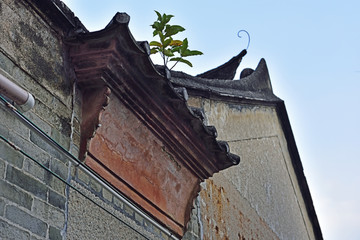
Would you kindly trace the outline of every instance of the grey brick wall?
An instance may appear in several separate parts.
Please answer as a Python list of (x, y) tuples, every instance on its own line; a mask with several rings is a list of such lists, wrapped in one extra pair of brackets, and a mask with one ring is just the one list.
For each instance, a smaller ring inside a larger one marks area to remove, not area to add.
[[(60, 40), (62, 32), (56, 32), (24, 1), (15, 1), (5, 0), (1, 2), (0, 18), (7, 19), (0, 27), (0, 73), (7, 77), (33, 94), (36, 101), (35, 108), (24, 115), (66, 149), (69, 149), (71, 145), (79, 145), (71, 141), (71, 118), (73, 114), (71, 85), (71, 81), (65, 74), (63, 52), (63, 45)], [(61, 232), (64, 228), (66, 220), (66, 188), (64, 183), (60, 181), (29, 158), (17, 151), (0, 139), (0, 239), (63, 239)], [(14, 116), (0, 107), (0, 135), (13, 143), (33, 158), (63, 178), (68, 179), (68, 160), (61, 154), (38, 136)]]
[[(0, 182), (0, 231), (2, 239), (28, 239), (31, 237), (43, 239), (50, 239), (49, 230), (52, 229), (50, 234), (54, 235), (54, 229), (62, 230), (64, 223), (64, 197), (60, 193), (56, 193), (46, 182), (27, 172), (24, 167), (26, 167), (24, 157), (17, 151), (8, 146), (4, 141), (0, 141), (0, 148), (5, 151), (0, 151), (0, 163), (2, 171)], [(45, 171), (43, 169), (39, 169), (38, 174)]]
[[(130, 207), (122, 200), (74, 165), (63, 153), (45, 141), (34, 131), (5, 109), (0, 106), (0, 135), (21, 149), (27, 156), (19, 152), (0, 138), (0, 239), (101, 239), (169, 239), (168, 235)], [(65, 51), (61, 33), (48, 24), (24, 1), (3, 0), (0, 4), (0, 18), (8, 20), (0, 25), (0, 73), (32, 93), (36, 101), (35, 107), (24, 115), (66, 150), (77, 156), (80, 142), (81, 95), (77, 88), (73, 87), (73, 81), (65, 72)], [(193, 211), (193, 216), (187, 233), (183, 239), (199, 239), (196, 211)], [(66, 183), (73, 185), (70, 188)]]

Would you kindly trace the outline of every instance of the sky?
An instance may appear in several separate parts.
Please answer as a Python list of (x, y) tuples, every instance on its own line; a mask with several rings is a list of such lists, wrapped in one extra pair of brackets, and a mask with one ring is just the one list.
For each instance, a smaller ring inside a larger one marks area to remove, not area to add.
[[(151, 25), (157, 18), (153, 10), (176, 16), (170, 22), (185, 27), (186, 31), (180, 34), (180, 38), (189, 38), (189, 48), (202, 51), (205, 55), (188, 58), (195, 67), (177, 65), (175, 69), (194, 75), (201, 73), (225, 63), (247, 46), (248, 40), (246, 35), (237, 36), (238, 30), (246, 30), (250, 35), (251, 39), (247, 54), (240, 65), (240, 69), (248, 67), (255, 69), (261, 58), (265, 59), (268, 66), (274, 93), (285, 102), (293, 131), (324, 238), (328, 240), (336, 240), (340, 239), (355, 240), (360, 239), (360, 109), (360, 1), (356, 0), (304, 0), (300, 1), (290, 0), (253, 0), (249, 1), (233, 0), (212, 1), (198, 0), (167, 1), (159, 0), (146, 1), (102, 0), (63, 0), (67, 5), (90, 31), (103, 29), (117, 12), (125, 12), (130, 15), (129, 29), (137, 41), (153, 41)], [(155, 58), (154, 63), (160, 60)]]

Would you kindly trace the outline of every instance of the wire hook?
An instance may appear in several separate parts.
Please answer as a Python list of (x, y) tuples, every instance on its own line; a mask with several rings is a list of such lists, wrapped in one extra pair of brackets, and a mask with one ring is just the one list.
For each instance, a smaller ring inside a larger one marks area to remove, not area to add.
[(242, 38), (240, 35), (241, 32), (245, 32), (247, 34), (248, 38), (248, 43), (246, 49), (247, 51), (250, 44), (250, 34), (245, 30), (240, 30), (237, 35), (238, 35), (239, 38)]

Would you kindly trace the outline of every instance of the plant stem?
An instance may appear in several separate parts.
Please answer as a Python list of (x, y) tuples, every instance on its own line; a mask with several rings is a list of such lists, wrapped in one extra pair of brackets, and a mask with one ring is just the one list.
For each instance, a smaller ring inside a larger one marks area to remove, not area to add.
[[(162, 46), (162, 50), (161, 54), (163, 59), (164, 65), (165, 68), (167, 64), (166, 58), (166, 55), (164, 54), (165, 50), (164, 46), (163, 48)], [(163, 42), (161, 42), (162, 44), (163, 46)]]
[(180, 60), (176, 61), (176, 63), (169, 69), (171, 70), (176, 66), (179, 61)]

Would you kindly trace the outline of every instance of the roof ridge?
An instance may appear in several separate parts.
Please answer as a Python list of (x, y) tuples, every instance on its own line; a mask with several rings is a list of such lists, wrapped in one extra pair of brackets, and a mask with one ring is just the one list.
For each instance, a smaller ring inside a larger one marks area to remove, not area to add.
[(236, 72), (237, 69), (243, 57), (247, 54), (247, 50), (244, 49), (237, 55), (232, 58), (227, 62), (215, 68), (198, 75), (195, 77), (198, 77), (210, 79), (225, 79), (230, 80), (234, 79)]

